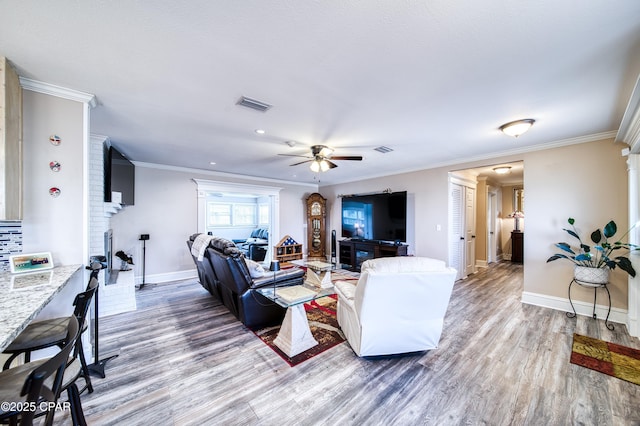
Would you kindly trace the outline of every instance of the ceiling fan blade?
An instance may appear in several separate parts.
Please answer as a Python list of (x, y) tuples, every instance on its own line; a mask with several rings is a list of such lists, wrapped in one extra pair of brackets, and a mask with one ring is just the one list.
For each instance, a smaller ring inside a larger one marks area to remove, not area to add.
[(364, 158), (361, 156), (332, 156), (331, 159), (334, 160), (349, 160), (360, 161)]
[(292, 164), (289, 166), (295, 166), (306, 163), (314, 161), (313, 159), (309, 159), (311, 160), (307, 160)]
[(312, 157), (307, 155), (289, 154), (278, 154), (276, 155), (283, 156), (295, 157), (306, 158), (314, 158)]
[(329, 165), (329, 169), (335, 168), (339, 166), (338, 165), (326, 159), (325, 160)]

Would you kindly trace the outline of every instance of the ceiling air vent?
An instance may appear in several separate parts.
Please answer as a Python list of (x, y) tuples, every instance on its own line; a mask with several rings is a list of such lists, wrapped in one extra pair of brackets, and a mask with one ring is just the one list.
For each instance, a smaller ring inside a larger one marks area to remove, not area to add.
[(390, 148), (385, 146), (380, 146), (376, 148), (373, 149), (376, 151), (385, 154), (383, 153), (388, 153), (393, 151), (394, 150)]
[(238, 100), (237, 105), (238, 105), (253, 109), (261, 112), (265, 112), (273, 106), (260, 101), (243, 96)]

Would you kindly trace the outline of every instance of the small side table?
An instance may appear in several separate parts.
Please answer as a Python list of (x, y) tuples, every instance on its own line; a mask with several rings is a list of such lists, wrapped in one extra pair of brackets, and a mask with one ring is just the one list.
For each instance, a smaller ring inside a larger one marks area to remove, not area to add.
[(281, 351), (291, 358), (319, 344), (312, 335), (309, 324), (304, 304), (318, 298), (330, 295), (336, 293), (332, 285), (331, 288), (320, 289), (305, 284), (302, 286), (309, 289), (316, 293), (306, 298), (293, 302), (288, 302), (276, 295), (276, 289), (269, 287), (264, 287), (256, 290), (261, 294), (281, 306), (287, 308), (287, 310), (280, 330), (273, 342)]
[(512, 231), (511, 235), (512, 243), (512, 252), (511, 261), (515, 263), (523, 263), (524, 252), (523, 245), (524, 233), (519, 231)]
[(608, 297), (608, 302), (609, 302), (607, 315), (605, 320), (605, 324), (606, 328), (610, 330), (614, 330), (614, 325), (608, 323), (608, 319), (611, 311), (611, 298), (610, 293), (608, 289), (608, 283), (600, 284), (593, 283), (589, 283), (578, 281), (574, 278), (569, 285), (568, 292), (569, 299), (573, 312), (566, 312), (567, 317), (572, 318), (576, 317), (576, 313), (575, 308), (572, 302), (571, 295), (571, 288), (574, 282), (583, 287), (590, 288), (594, 289), (593, 318), (593, 319), (597, 319), (596, 311), (596, 307), (597, 293), (598, 288), (603, 288), (606, 290)]

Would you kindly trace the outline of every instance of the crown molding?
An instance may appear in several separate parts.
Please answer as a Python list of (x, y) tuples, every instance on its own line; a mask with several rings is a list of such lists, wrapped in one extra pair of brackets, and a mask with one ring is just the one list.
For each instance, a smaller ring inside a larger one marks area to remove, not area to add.
[(626, 109), (616, 137), (615, 142), (623, 142), (630, 146), (631, 153), (637, 154), (640, 153), (640, 76), (639, 76)]
[(539, 151), (566, 146), (612, 139), (616, 136), (616, 131), (608, 131), (589, 135), (555, 141), (543, 144), (541, 144), (490, 153), (484, 155), (469, 157), (462, 157), (454, 160), (423, 165), (420, 167), (395, 171), (392, 173), (368, 174), (364, 174), (356, 178), (346, 180), (321, 186), (321, 187), (338, 185), (366, 180), (422, 171), (445, 167), (459, 166), (464, 164), (482, 161), (493, 161), (504, 157), (517, 156), (526, 153)]
[(39, 93), (45, 94), (62, 98), (87, 104), (90, 108), (94, 108), (97, 104), (96, 96), (88, 93), (62, 87), (22, 77), (19, 77), (20, 83), (23, 89)]
[(135, 161), (131, 162), (137, 167), (156, 169), (173, 171), (187, 173), (196, 173), (202, 175), (206, 175), (229, 178), (232, 179), (239, 179), (247, 181), (257, 181), (261, 183), (266, 182), (274, 183), (282, 185), (297, 186), (308, 187), (317, 190), (319, 186), (316, 184), (295, 182), (284, 180), (247, 175), (207, 170), (192, 168), (151, 163)]

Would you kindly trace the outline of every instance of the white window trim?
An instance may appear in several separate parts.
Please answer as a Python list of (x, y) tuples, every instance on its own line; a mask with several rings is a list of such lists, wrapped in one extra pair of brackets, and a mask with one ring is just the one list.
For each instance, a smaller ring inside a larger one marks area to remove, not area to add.
[(199, 233), (206, 233), (206, 213), (207, 193), (214, 192), (246, 193), (264, 196), (269, 196), (271, 201), (271, 210), (269, 228), (269, 237), (268, 250), (265, 259), (271, 259), (274, 242), (273, 238), (280, 235), (279, 226), (279, 195), (282, 188), (269, 186), (244, 184), (197, 179), (193, 179), (197, 186), (197, 229)]

